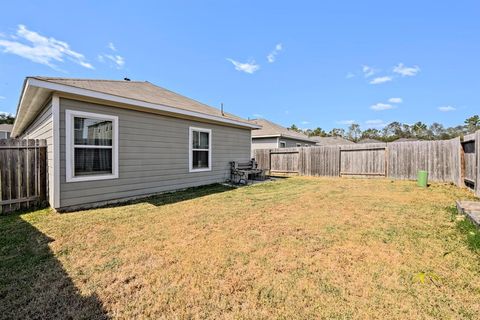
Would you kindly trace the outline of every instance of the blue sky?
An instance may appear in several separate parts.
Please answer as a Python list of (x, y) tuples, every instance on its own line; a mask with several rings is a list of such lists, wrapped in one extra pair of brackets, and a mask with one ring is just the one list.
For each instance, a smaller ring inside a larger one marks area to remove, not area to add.
[(391, 121), (412, 122), (440, 122), (448, 126), (460, 124), (469, 116), (480, 113), (479, 75), (480, 71), (480, 1), (284, 1), (81, 1), (4, 1), (0, 13), (0, 111), (15, 113), (23, 80), (27, 75), (91, 78), (146, 80), (216, 107), (223, 101), (226, 110), (243, 117), (263, 117), (287, 126), (294, 123), (303, 128), (321, 128), (345, 127), (353, 121), (364, 127), (379, 127)]

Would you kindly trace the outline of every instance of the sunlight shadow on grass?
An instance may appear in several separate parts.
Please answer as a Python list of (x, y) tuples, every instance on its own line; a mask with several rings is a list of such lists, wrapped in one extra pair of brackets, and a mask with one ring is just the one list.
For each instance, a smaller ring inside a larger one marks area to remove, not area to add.
[(95, 294), (88, 296), (82, 296), (61, 264), (56, 258), (50, 248), (49, 243), (56, 240), (45, 235), (23, 219), (20, 214), (8, 215), (0, 218), (0, 318), (9, 319), (107, 319), (108, 315), (104, 309), (102, 303)]

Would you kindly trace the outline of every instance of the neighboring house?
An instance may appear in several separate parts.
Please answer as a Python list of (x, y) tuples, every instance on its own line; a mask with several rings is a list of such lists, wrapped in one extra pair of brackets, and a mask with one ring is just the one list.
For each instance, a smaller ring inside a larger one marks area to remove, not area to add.
[(146, 196), (162, 192), (226, 181), (230, 176), (230, 161), (249, 161), (251, 153), (251, 130), (259, 128), (256, 124), (146, 82), (30, 77), (25, 80), (11, 137), (47, 140), (49, 202), (52, 207), (61, 211), (102, 205)]
[(355, 144), (352, 141), (345, 139), (342, 137), (334, 136), (336, 137), (329, 137), (311, 136), (310, 139), (315, 140), (317, 146), (327, 146), (340, 145)]
[(8, 124), (0, 124), (0, 139), (6, 139), (10, 138), (11, 133), (13, 126), (14, 125)]
[(376, 139), (364, 138), (366, 139), (362, 139), (357, 142), (357, 144), (361, 144), (374, 143), (383, 143), (385, 142)]
[(314, 146), (316, 142), (308, 137), (308, 136), (300, 132), (293, 131), (265, 119), (255, 119), (248, 121), (255, 125), (261, 126), (261, 129), (252, 131), (252, 152), (256, 149), (272, 149), (279, 148), (302, 147)]

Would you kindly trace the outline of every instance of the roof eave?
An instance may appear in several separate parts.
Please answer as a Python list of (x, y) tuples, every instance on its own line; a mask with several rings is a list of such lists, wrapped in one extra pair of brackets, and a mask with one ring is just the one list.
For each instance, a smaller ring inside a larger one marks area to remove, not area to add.
[(12, 133), (13, 136), (20, 135), (26, 127), (25, 121), (17, 122), (19, 116), (21, 117), (29, 111), (24, 109), (29, 107), (25, 106), (24, 99), (30, 88), (39, 88), (51, 91), (51, 93), (58, 92), (106, 101), (116, 102), (116, 103), (128, 105), (165, 112), (182, 116), (196, 118), (220, 123), (228, 125), (252, 129), (260, 129), (261, 126), (249, 123), (245, 119), (245, 122), (202, 113), (193, 111), (186, 110), (164, 105), (147, 102), (100, 92), (47, 81), (32, 77), (27, 77), (24, 82), (23, 88), (17, 109), (17, 116)]
[(252, 135), (252, 138), (265, 138), (278, 137), (283, 138), (296, 140), (313, 143), (315, 143), (317, 142), (308, 138), (297, 137), (283, 134), (272, 134), (270, 135)]

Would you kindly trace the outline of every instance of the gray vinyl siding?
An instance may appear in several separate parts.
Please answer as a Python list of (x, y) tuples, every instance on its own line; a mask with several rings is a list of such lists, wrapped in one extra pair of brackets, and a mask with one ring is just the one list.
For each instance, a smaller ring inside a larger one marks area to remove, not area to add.
[[(246, 161), (250, 158), (251, 138), (251, 130), (205, 123), (136, 111), (66, 99), (61, 98), (60, 103), (60, 207), (83, 206), (89, 206), (124, 198), (140, 197), (146, 195), (190, 187), (226, 181), (230, 176), (230, 160)], [(66, 182), (65, 147), (65, 113), (66, 109), (119, 116), (119, 178), (115, 179), (80, 182)], [(202, 172), (189, 172), (189, 126), (212, 129), (212, 171)]]
[(278, 137), (260, 138), (254, 138), (253, 136), (252, 141), (252, 150), (259, 149), (271, 149), (278, 148)]
[(253, 150), (258, 149), (272, 149), (279, 148), (280, 146), (280, 141), (282, 141), (286, 143), (286, 147), (289, 148), (298, 146), (295, 144), (300, 143), (303, 148), (306, 144), (312, 146), (316, 144), (315, 142), (311, 142), (282, 137), (257, 138), (253, 137), (252, 140), (252, 153), (253, 155)]
[(0, 139), (6, 139), (10, 138), (10, 132), (2, 131), (0, 131)]
[(281, 137), (280, 140), (280, 141), (284, 141), (286, 144), (286, 148), (297, 147), (296, 143), (300, 143), (303, 148), (306, 145), (310, 145), (312, 146), (316, 144), (315, 142), (311, 142), (300, 140), (299, 140), (288, 138)]
[(48, 197), (50, 204), (53, 204), (53, 192), (50, 191), (53, 190), (54, 177), (53, 179), (53, 159), (54, 155), (53, 150), (53, 120), (51, 103), (48, 103), (35, 120), (24, 132), (20, 137), (22, 139), (45, 139), (47, 142), (47, 175), (48, 179), (47, 184), (47, 191)]

